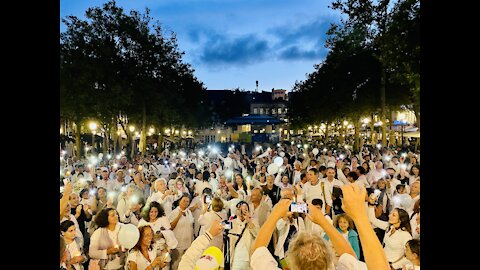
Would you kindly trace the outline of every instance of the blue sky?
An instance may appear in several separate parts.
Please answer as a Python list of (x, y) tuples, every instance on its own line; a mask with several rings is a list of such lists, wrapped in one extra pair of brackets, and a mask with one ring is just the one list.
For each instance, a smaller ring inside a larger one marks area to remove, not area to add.
[[(128, 11), (134, 9), (143, 13), (147, 6), (151, 11), (151, 16), (160, 22), (165, 30), (176, 32), (180, 50), (185, 52), (184, 60), (192, 65), (199, 80), (203, 82), (208, 89), (231, 89), (239, 87), (248, 90), (255, 90), (255, 81), (259, 80), (259, 90), (284, 89), (291, 90), (296, 80), (305, 80), (305, 74), (314, 71), (313, 65), (321, 62), (328, 52), (324, 45), (326, 37), (325, 33), (331, 23), (339, 20), (340, 15), (327, 7), (332, 0), (118, 0), (116, 4)], [(60, 18), (71, 15), (83, 18), (87, 8), (104, 4), (107, 0), (60, 0)], [(60, 32), (66, 27), (61, 23)]]

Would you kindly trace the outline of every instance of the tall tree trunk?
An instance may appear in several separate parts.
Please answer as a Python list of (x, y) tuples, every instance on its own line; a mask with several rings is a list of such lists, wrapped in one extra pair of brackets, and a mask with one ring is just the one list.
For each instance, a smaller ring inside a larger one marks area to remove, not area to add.
[(117, 133), (119, 131), (115, 131), (115, 129), (112, 133), (113, 147), (113, 155), (116, 155), (117, 153), (117, 143), (118, 137), (119, 137)]
[(372, 115), (372, 119), (369, 124), (370, 124), (371, 140), (371, 145), (375, 145), (376, 143), (376, 139), (374, 125), (374, 118)]
[(345, 134), (344, 130), (346, 130), (346, 128), (343, 124), (341, 121), (340, 126), (338, 129), (339, 135), (339, 141), (341, 145), (344, 145), (345, 143)]
[(329, 123), (327, 120), (326, 125), (325, 134), (326, 142), (328, 142), (329, 136), (328, 138), (329, 134)]
[(77, 122), (74, 122), (76, 126), (75, 141), (76, 139), (76, 150), (77, 158), (79, 159), (83, 156), (84, 150), (82, 146), (81, 135), (81, 125), (80, 121), (75, 121)]
[(394, 124), (393, 115), (391, 111), (390, 110), (389, 121), (389, 130), (390, 128), (389, 137), (389, 146), (394, 145), (395, 145), (395, 131), (393, 129)]
[(159, 133), (157, 143), (157, 154), (161, 154), (161, 153), (163, 150), (163, 146), (164, 136), (163, 127), (161, 126), (159, 126), (158, 131)]
[(144, 101), (142, 108), (142, 122), (140, 143), (140, 150), (141, 154), (145, 154), (146, 148), (146, 106)]
[(385, 123), (382, 127), (382, 145), (387, 145), (386, 128), (386, 93), (385, 95), (386, 87), (386, 72), (384, 67), (382, 67), (381, 72), (381, 88), (380, 86), (381, 94), (381, 116), (380, 118), (383, 123)]
[(358, 152), (360, 152), (360, 146), (359, 135), (359, 131), (361, 126), (360, 123), (360, 119), (356, 117), (355, 117), (353, 121), (354, 123), (354, 127), (355, 131), (354, 136), (354, 150)]
[(108, 143), (107, 145), (108, 141), (109, 129), (108, 127), (105, 127), (105, 130), (103, 138), (103, 143), (102, 152), (105, 156), (107, 154), (108, 150)]

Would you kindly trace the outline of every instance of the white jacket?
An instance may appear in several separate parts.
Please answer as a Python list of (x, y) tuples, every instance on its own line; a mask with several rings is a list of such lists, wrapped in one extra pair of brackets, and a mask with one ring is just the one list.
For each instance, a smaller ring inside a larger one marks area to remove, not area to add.
[(276, 224), (277, 229), (279, 232), (279, 236), (276, 247), (275, 248), (274, 255), (278, 256), (280, 259), (285, 257), (284, 243), (285, 243), (290, 227), (290, 225), (294, 225), (297, 231), (297, 233), (301, 231), (305, 231), (305, 225), (303, 219), (304, 218), (299, 217), (293, 219), (293, 223), (288, 222), (290, 221), (285, 221), (283, 218), (278, 220)]
[(212, 238), (212, 235), (208, 232), (206, 232), (202, 235), (201, 235), (194, 240), (191, 245), (186, 251), (182, 257), (178, 267), (178, 269), (187, 270), (193, 270), (197, 261), (201, 256), (206, 248), (208, 247), (210, 242)]

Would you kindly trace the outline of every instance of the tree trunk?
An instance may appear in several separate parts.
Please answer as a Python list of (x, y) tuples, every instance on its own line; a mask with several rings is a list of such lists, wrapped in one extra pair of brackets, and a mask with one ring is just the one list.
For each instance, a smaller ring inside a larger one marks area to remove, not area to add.
[(354, 127), (355, 131), (354, 136), (354, 150), (358, 152), (360, 152), (360, 146), (359, 135), (359, 131), (361, 126), (360, 123), (360, 119), (356, 118), (354, 118)]
[(381, 116), (380, 118), (383, 123), (382, 128), (382, 145), (387, 145), (386, 128), (386, 93), (385, 95), (386, 87), (386, 72), (384, 67), (382, 67), (381, 72), (381, 87), (380, 85), (381, 91)]
[(145, 154), (146, 148), (146, 107), (145, 103), (143, 103), (142, 114), (142, 122), (140, 143), (140, 151), (142, 155)]
[(392, 112), (390, 112), (389, 127), (390, 132), (389, 133), (389, 146), (395, 145), (395, 130), (393, 130), (394, 123), (393, 118)]
[(162, 125), (161, 127), (160, 125), (158, 130), (159, 132), (157, 143), (157, 154), (161, 154), (161, 153), (163, 150), (163, 144), (164, 138)]
[(81, 124), (78, 122), (74, 122), (76, 126), (75, 141), (76, 139), (76, 155), (79, 160), (82, 157), (83, 153), (83, 149), (81, 139)]
[(374, 125), (374, 118), (372, 115), (372, 121), (370, 121), (371, 142), (372, 147), (373, 146), (376, 145), (376, 139)]
[(326, 123), (325, 136), (327, 142), (328, 142), (329, 136), (329, 122), (327, 121)]
[(103, 138), (103, 144), (102, 151), (103, 155), (106, 155), (108, 151), (108, 136), (109, 132), (108, 131), (108, 126), (107, 128), (106, 126), (105, 131)]

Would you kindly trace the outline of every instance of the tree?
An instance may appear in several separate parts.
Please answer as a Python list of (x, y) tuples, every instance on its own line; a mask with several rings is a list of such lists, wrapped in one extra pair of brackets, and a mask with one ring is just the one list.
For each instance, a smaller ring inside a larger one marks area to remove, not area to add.
[[(62, 114), (73, 115), (78, 118), (97, 117), (112, 131), (117, 123), (121, 124), (126, 134), (132, 136), (126, 127), (126, 123), (117, 118), (120, 113), (128, 115), (128, 122), (136, 125), (141, 134), (140, 151), (144, 154), (146, 143), (146, 133), (150, 125), (156, 126), (160, 131), (162, 126), (172, 124), (181, 125), (185, 124), (200, 125), (202, 116), (206, 114), (203, 84), (197, 80), (190, 65), (182, 62), (183, 52), (179, 51), (175, 33), (168, 36), (164, 33), (158, 21), (154, 22), (147, 8), (144, 14), (134, 10), (127, 14), (111, 0), (100, 7), (89, 8), (86, 12), (86, 20), (81, 20), (74, 16), (69, 16), (61, 21), (67, 25), (67, 30), (61, 34), (61, 94), (65, 95), (61, 101)], [(73, 101), (86, 108), (77, 115), (77, 110), (71, 105)], [(194, 101), (185, 99), (183, 95), (190, 95)], [(134, 142), (129, 137), (128, 141)]]

